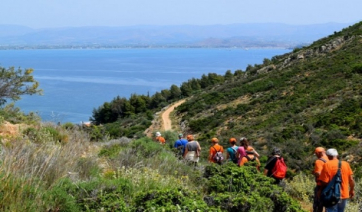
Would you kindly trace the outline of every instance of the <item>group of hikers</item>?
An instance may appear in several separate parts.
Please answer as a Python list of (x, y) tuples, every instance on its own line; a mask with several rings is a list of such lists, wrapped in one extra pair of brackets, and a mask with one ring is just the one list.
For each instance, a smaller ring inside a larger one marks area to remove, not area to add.
[[(247, 138), (243, 137), (239, 139), (240, 144), (241, 145), (237, 146), (237, 138), (230, 138), (229, 140), (230, 146), (226, 150), (226, 160), (224, 158), (224, 148), (219, 144), (219, 140), (216, 138), (212, 138), (211, 141), (212, 144), (209, 150), (208, 161), (211, 163), (222, 164), (226, 161), (231, 162), (236, 164), (241, 167), (250, 161), (255, 161), (256, 169), (260, 171), (260, 167), (261, 165), (259, 159), (260, 155), (258, 153), (250, 144)], [(178, 134), (179, 139), (175, 141), (174, 148), (177, 149), (181, 157), (187, 161), (196, 165), (199, 161), (201, 149), (199, 142), (195, 141), (193, 135), (188, 135), (184, 138), (183, 134)], [(281, 156), (281, 152), (279, 148), (273, 148), (272, 154), (269, 158), (263, 171), (264, 175), (274, 178), (276, 184), (280, 184), (281, 180), (285, 178), (286, 172), (286, 166), (284, 160)], [(162, 144), (165, 144), (165, 139), (162, 137), (160, 132), (156, 132), (156, 141)]]
[[(314, 165), (313, 175), (315, 176), (316, 186), (314, 192), (313, 212), (323, 212), (324, 207), (326, 212), (344, 212), (348, 199), (354, 197), (354, 184), (353, 173), (348, 162), (340, 160), (336, 149), (328, 149), (327, 151), (322, 147), (317, 147), (314, 152), (317, 158)], [(233, 162), (239, 166), (243, 166), (250, 161), (256, 161), (256, 167), (260, 172), (259, 154), (250, 144), (246, 137), (239, 138), (239, 146), (237, 146), (237, 141), (234, 137), (229, 139), (230, 146), (226, 150), (226, 161)], [(175, 141), (174, 148), (180, 151), (180, 156), (190, 163), (198, 164), (201, 150), (200, 144), (194, 140), (194, 135), (187, 135), (185, 140), (182, 134), (178, 134), (179, 139)], [(275, 179), (275, 184), (280, 184), (285, 177), (287, 168), (279, 148), (274, 148), (271, 155), (268, 159), (264, 168), (263, 174)], [(218, 138), (212, 138), (211, 141), (212, 144), (209, 150), (208, 161), (211, 163), (223, 164), (224, 160), (224, 148), (219, 143)], [(158, 131), (156, 134), (156, 140), (162, 144), (166, 142)]]

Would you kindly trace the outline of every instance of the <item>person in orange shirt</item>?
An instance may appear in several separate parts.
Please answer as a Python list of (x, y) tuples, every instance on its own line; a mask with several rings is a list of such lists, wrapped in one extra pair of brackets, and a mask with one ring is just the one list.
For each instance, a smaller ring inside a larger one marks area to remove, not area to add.
[(249, 146), (247, 150), (246, 151), (247, 155), (242, 158), (241, 159), (239, 165), (239, 166), (243, 166), (246, 163), (250, 161), (256, 161), (257, 166), (256, 166), (258, 171), (260, 171), (260, 162), (256, 155), (254, 154), (254, 150), (253, 148)]
[(160, 132), (156, 132), (155, 136), (156, 134), (156, 142), (157, 140), (160, 144), (164, 145), (166, 142), (164, 137), (162, 137)]
[[(348, 162), (344, 161), (341, 161), (341, 176), (342, 180), (341, 187), (341, 200), (335, 205), (331, 207), (326, 207), (326, 212), (344, 212), (347, 203), (347, 199), (352, 198), (355, 194), (354, 189), (355, 183), (353, 177), (353, 173)], [(319, 180), (321, 184), (320, 189), (318, 192), (318, 197), (320, 197), (321, 192), (327, 185), (332, 179), (337, 172), (339, 160), (338, 159), (338, 153), (336, 149), (328, 149), (326, 153), (328, 157), (329, 161), (324, 164), (323, 168), (319, 177)]]
[(314, 193), (313, 212), (323, 212), (323, 205), (321, 201), (319, 199), (317, 194), (320, 186), (321, 184), (318, 180), (324, 165), (328, 160), (328, 158), (323, 147), (317, 147), (314, 152), (315, 156), (316, 154), (317, 159), (315, 162), (314, 170), (313, 171), (313, 175), (315, 176), (316, 186), (314, 192)]
[[(212, 138), (211, 141), (212, 142), (212, 146), (210, 147), (209, 156), (209, 162), (214, 163), (218, 162), (216, 161), (215, 161), (214, 157), (217, 152), (219, 152), (223, 153), (224, 151), (222, 146), (218, 144), (219, 142), (220, 141), (216, 138)], [(221, 162), (218, 163), (221, 164)]]

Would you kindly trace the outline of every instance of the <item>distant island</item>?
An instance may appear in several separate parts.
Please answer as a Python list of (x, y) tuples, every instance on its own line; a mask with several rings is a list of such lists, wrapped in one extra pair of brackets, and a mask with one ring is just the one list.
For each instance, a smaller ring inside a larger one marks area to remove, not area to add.
[(349, 26), (351, 24), (332, 23), (308, 25), (292, 25), (273, 23), (266, 23), (264, 24), (242, 24), (198, 26), (192, 25), (164, 26), (138, 26), (116, 27), (104, 27), (100, 26), (34, 29), (29, 27), (13, 25), (0, 25), (0, 50), (13, 49), (90, 49), (113, 48), (243, 48), (247, 49), (252, 48), (283, 48), (292, 49), (296, 47), (305, 46), (318, 39)]

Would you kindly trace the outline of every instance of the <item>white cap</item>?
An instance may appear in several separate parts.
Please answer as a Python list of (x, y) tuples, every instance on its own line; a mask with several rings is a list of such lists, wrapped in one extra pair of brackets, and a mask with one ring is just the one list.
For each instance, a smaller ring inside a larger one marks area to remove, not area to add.
[(156, 132), (156, 136), (161, 136), (161, 133), (160, 132)]
[(329, 149), (326, 151), (326, 155), (334, 157), (339, 155), (338, 154), (337, 150), (332, 148), (333, 149)]

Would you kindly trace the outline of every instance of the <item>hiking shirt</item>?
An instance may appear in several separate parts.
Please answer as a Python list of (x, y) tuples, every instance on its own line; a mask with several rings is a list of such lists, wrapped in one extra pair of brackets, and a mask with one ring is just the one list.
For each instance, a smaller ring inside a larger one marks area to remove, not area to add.
[[(313, 174), (317, 173), (321, 174), (321, 172), (325, 163), (324, 161), (322, 161), (319, 157), (315, 162), (314, 171), (313, 169)], [(322, 159), (326, 161), (326, 162), (330, 160), (328, 158), (327, 156), (322, 156)], [(317, 185), (320, 186), (321, 184), (319, 180), (319, 178), (318, 176)]]
[(198, 148), (198, 143), (195, 141), (190, 141), (192, 142), (188, 142), (185, 147), (190, 152), (191, 151), (195, 151), (196, 152)]
[(238, 158), (237, 160), (236, 155), (238, 148), (238, 146), (235, 146), (227, 148), (227, 152), (229, 155), (229, 161), (233, 161), (231, 162), (237, 161), (238, 163)]
[(186, 139), (180, 139), (176, 141), (174, 145), (174, 148), (177, 148), (181, 146), (183, 147), (182, 152), (182, 156), (184, 154), (185, 148), (185, 147), (188, 142)]
[[(349, 198), (349, 176), (354, 174), (353, 173), (348, 162), (344, 161), (341, 161), (341, 176), (342, 180), (341, 185), (341, 199), (345, 199)], [(329, 183), (337, 172), (338, 168), (338, 159), (334, 159), (328, 161), (324, 164), (323, 169), (320, 176), (319, 175), (319, 180), (325, 182), (325, 183)]]
[(246, 157), (246, 152), (244, 147), (243, 146), (239, 146), (237, 150), (238, 155), (239, 155), (238, 163), (239, 165), (241, 160), (245, 155)]
[(209, 155), (212, 155), (211, 158), (209, 156), (209, 161), (215, 163), (217, 162), (214, 160), (214, 156), (217, 152), (218, 151), (223, 153), (224, 151), (222, 146), (217, 143), (216, 144), (210, 147)]
[(164, 137), (160, 136), (159, 136), (155, 138), (157, 139), (156, 140), (161, 144), (165, 144), (165, 142), (166, 142)]

